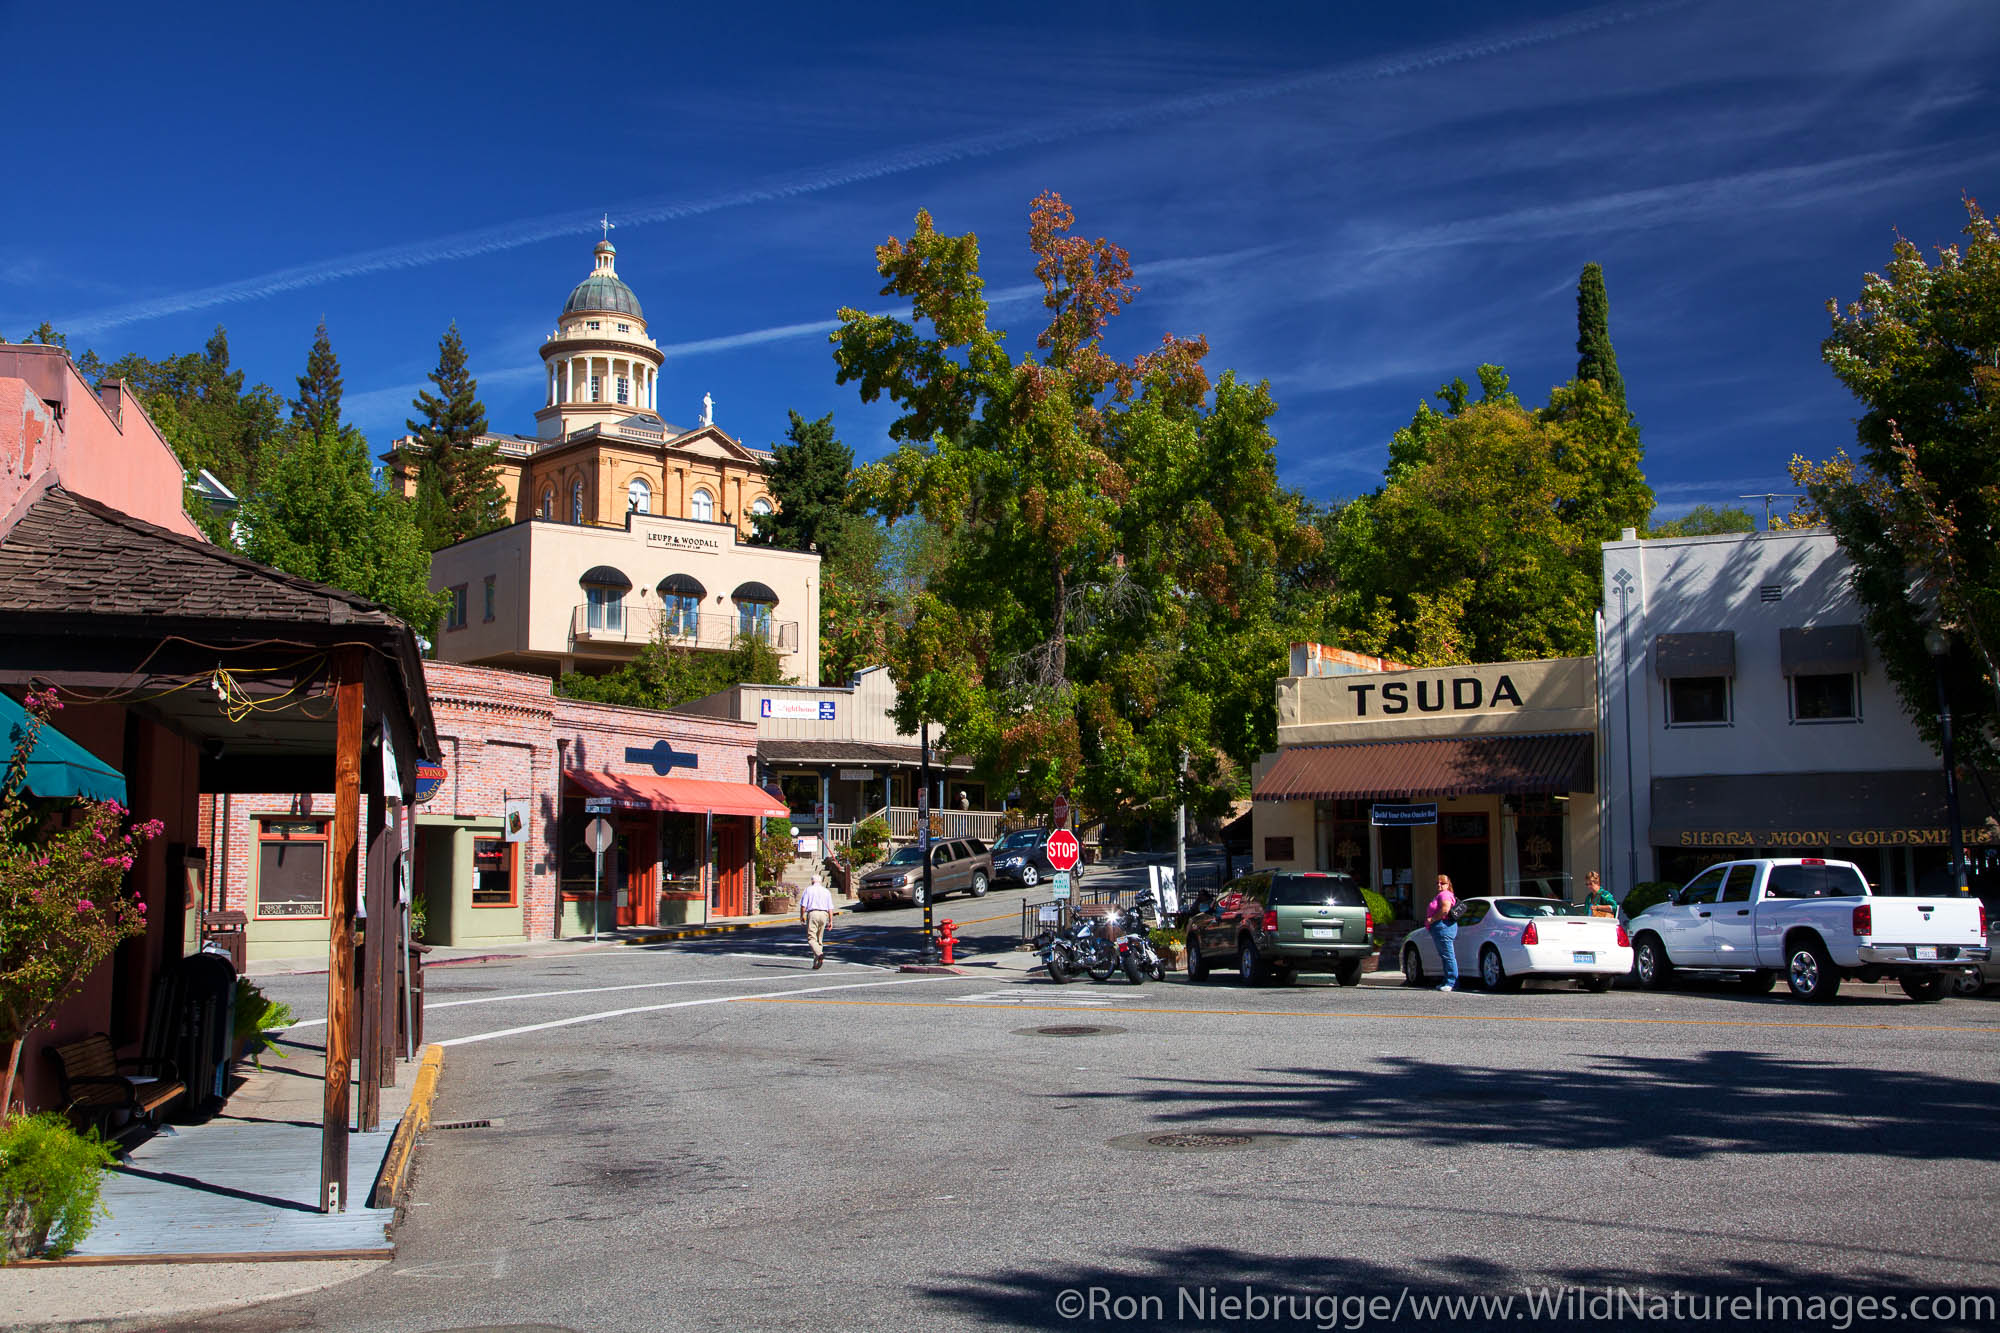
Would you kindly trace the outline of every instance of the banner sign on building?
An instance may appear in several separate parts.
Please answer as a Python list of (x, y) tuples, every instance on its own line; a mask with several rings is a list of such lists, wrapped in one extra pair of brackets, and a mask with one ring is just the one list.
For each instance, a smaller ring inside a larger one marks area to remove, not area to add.
[(504, 801), (504, 838), (507, 843), (522, 843), (528, 841), (530, 823), (532, 816), (532, 798), (518, 798)]
[(1371, 804), (1371, 824), (1381, 827), (1397, 827), (1435, 825), (1438, 821), (1438, 808), (1435, 802), (1418, 804)]
[(441, 763), (419, 762), (416, 767), (415, 802), (419, 804), (427, 803), (435, 797), (446, 780), (447, 770)]
[(863, 769), (840, 769), (839, 774), (840, 780), (848, 782), (869, 783), (878, 780), (875, 771)]
[(834, 721), (836, 717), (836, 701), (763, 697), (760, 704), (760, 717), (764, 719)]

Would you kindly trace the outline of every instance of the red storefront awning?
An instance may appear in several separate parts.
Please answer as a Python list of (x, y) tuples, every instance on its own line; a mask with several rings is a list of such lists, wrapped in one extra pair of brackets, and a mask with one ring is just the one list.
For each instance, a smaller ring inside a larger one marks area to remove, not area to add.
[(790, 813), (784, 802), (752, 784), (696, 779), (574, 771), (564, 774), (571, 787), (589, 797), (607, 798), (620, 808), (645, 809), (674, 813), (785, 817)]
[(1592, 737), (1588, 732), (1533, 735), (1491, 735), (1405, 741), (1362, 742), (1296, 746), (1285, 750), (1253, 790), (1256, 800), (1326, 800), (1464, 796), (1484, 794), (1544, 795), (1593, 790)]

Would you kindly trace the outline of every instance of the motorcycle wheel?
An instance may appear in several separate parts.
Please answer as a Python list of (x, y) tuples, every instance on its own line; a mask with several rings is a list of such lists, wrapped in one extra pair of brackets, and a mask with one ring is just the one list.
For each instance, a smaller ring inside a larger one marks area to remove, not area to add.
[(1144, 983), (1145, 976), (1140, 959), (1135, 952), (1128, 951), (1122, 957), (1121, 962), (1122, 968), (1129, 983), (1136, 986)]
[(1100, 983), (1107, 982), (1116, 970), (1116, 966), (1108, 966), (1104, 967), (1090, 967), (1086, 970), (1093, 981)]
[(1071, 978), (1071, 972), (1060, 957), (1052, 955), (1047, 961), (1046, 966), (1050, 979), (1057, 984), (1066, 984)]
[(1166, 968), (1163, 960), (1156, 956), (1151, 960), (1150, 969), (1152, 979), (1157, 982), (1164, 982), (1166, 975)]

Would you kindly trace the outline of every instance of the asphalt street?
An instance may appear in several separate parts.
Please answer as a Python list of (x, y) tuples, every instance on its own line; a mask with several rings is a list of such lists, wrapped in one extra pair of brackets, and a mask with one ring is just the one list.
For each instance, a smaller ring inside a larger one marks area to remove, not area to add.
[[(337, 1288), (186, 1327), (243, 1330), (1425, 1327), (1840, 1327), (1840, 1300), (1947, 1301), (1946, 1320), (1898, 1319), (1897, 1327), (1994, 1327), (2000, 1310), (1954, 1303), (2000, 1295), (2000, 1230), (1994, 1220), (2000, 1001), (1845, 997), (1826, 1007), (1714, 989), (1593, 995), (1550, 984), (1507, 996), (1323, 985), (1249, 989), (1232, 981), (1052, 985), (1003, 952), (982, 953), (961, 977), (895, 972), (913, 942), (902, 912), (842, 916), (828, 967), (813, 973), (796, 929), (764, 929), (680, 944), (436, 969), (427, 1037), (446, 1044), (443, 1084), (392, 1266)], [(998, 939), (1019, 916), (1016, 890), (939, 910)], [(1427, 1299), (1512, 1295), (1517, 1308), (1451, 1317)], [(1656, 1319), (1607, 1318), (1589, 1303), (1611, 1289), (1651, 1310)], [(321, 977), (267, 984), (311, 1018)], [(1770, 1318), (1771, 1302), (1818, 1298), (1827, 1318)], [(1717, 1321), (1714, 1297), (1762, 1302)], [(1573, 1304), (1529, 1317), (1529, 1293)]]

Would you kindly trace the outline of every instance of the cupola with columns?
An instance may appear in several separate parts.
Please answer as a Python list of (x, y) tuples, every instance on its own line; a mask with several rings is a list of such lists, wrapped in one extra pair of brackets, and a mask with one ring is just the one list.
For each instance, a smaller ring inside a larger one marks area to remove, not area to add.
[(649, 335), (639, 299), (615, 271), (616, 248), (606, 239), (595, 246), (595, 269), (569, 294), (556, 328), (540, 350), (546, 371), (545, 406), (536, 413), (539, 436), (554, 441), (593, 424), (611, 425), (639, 414), (657, 419), (657, 377), (665, 356)]

